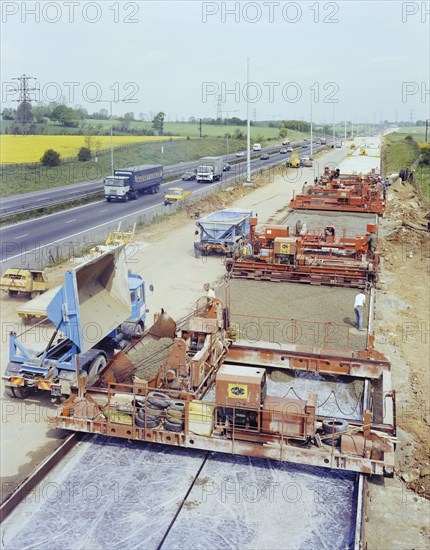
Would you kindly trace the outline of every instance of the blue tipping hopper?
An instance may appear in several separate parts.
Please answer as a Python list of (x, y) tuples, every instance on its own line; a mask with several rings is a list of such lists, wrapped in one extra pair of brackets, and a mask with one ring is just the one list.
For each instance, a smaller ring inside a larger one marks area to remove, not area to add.
[(250, 218), (253, 214), (252, 210), (236, 208), (232, 208), (214, 212), (196, 221), (196, 224), (200, 231), (200, 242), (198, 247), (200, 251), (207, 253), (209, 252), (232, 253), (241, 247), (244, 239), (248, 238), (250, 233)]

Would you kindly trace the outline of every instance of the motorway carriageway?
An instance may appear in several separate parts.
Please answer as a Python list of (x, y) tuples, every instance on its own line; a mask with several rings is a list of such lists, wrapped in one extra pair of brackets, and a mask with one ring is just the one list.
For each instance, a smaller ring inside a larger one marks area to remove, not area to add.
[[(176, 180), (168, 183), (162, 184), (161, 193), (153, 195), (143, 194), (135, 201), (130, 201), (126, 203), (116, 202), (109, 203), (105, 200), (99, 201), (53, 214), (7, 226), (0, 228), (1, 251), (0, 258), (0, 264), (12, 265), (10, 262), (27, 254), (29, 263), (45, 247), (68, 239), (72, 242), (74, 236), (83, 234), (93, 229), (109, 223), (124, 221), (131, 215), (164, 204), (163, 193), (169, 187), (179, 186), (187, 190), (196, 191), (204, 186), (207, 188), (217, 184), (200, 184), (195, 181), (188, 181)], [(287, 160), (289, 155), (276, 153), (270, 156), (270, 160), (264, 161), (257, 159), (251, 162), (251, 169), (253, 173), (264, 167), (275, 165)], [(224, 172), (223, 181), (230, 181), (234, 184), (246, 178), (246, 163), (232, 165), (231, 172)], [(303, 150), (304, 156), (308, 150)]]

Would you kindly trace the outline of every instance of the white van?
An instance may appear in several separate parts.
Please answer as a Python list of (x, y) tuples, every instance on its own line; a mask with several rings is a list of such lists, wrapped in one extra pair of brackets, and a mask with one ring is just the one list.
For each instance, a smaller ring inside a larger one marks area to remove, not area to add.
[(253, 147), (253, 151), (261, 151), (262, 149), (261, 144), (259, 143), (254, 143)]

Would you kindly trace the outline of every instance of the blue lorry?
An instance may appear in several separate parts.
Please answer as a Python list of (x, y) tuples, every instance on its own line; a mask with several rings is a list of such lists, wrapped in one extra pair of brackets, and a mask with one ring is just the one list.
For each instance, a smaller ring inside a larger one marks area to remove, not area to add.
[(104, 183), (104, 193), (105, 197), (108, 202), (117, 201), (127, 202), (129, 199), (134, 200), (138, 199), (139, 192), (155, 194), (159, 192), (161, 183), (163, 178), (163, 166), (159, 165), (143, 165), (124, 169), (115, 169), (113, 175), (105, 178)]
[(214, 212), (196, 221), (199, 234), (199, 240), (194, 243), (195, 252), (196, 258), (202, 254), (206, 255), (213, 252), (225, 254), (236, 258), (240, 255), (245, 239), (249, 238), (250, 230), (250, 219), (253, 215), (253, 211), (237, 208), (232, 208)]
[(133, 338), (141, 337), (144, 328), (147, 310), (145, 300), (145, 285), (141, 276), (127, 271), (125, 260), (124, 246), (119, 246), (65, 273), (64, 284), (51, 300), (46, 309), (47, 315), (56, 328), (43, 350), (33, 351), (24, 346), (25, 336), (21, 334), (21, 340), (15, 332), (10, 333), (9, 362), (3, 376), (5, 383), (5, 392), (9, 397), (24, 398), (32, 392), (39, 390), (50, 391), (54, 398), (69, 395), (76, 386), (78, 377), (87, 375), (87, 384), (91, 386), (117, 350), (125, 349)]

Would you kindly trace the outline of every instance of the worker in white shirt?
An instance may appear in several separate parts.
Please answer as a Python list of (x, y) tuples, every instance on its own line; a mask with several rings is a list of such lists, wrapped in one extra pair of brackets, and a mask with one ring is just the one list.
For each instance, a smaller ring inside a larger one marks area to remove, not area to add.
[(207, 299), (207, 307), (209, 307), (212, 305), (214, 297), (215, 298), (216, 297), (215, 294), (214, 290), (211, 288), (209, 283), (205, 283), (203, 287), (205, 292), (205, 295)]
[(361, 291), (356, 295), (354, 305), (354, 309), (356, 317), (357, 328), (361, 331), (364, 330), (362, 325), (363, 321), (363, 309), (365, 304), (366, 298), (366, 297), (363, 291)]

